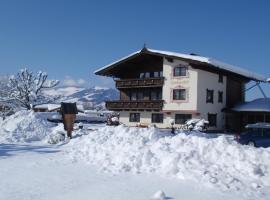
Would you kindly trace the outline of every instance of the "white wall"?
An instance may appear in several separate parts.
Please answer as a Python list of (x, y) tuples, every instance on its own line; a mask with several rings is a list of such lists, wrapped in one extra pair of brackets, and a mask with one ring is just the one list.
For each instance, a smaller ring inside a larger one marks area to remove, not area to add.
[[(178, 60), (174, 59), (172, 63), (167, 61), (166, 59), (163, 59), (163, 75), (165, 79), (163, 87), (163, 95), (164, 105), (163, 110), (166, 111), (174, 111), (183, 110), (187, 111), (196, 112), (197, 104), (197, 77), (198, 75), (197, 70), (194, 69), (185, 62)], [(186, 89), (187, 93), (187, 99), (182, 101), (176, 101), (172, 99), (172, 90), (175, 89), (180, 89), (182, 88)], [(173, 75), (173, 71), (174, 67), (179, 66), (179, 64), (187, 66), (188, 70), (187, 71), (187, 76), (185, 77), (174, 77)]]
[[(212, 129), (223, 129), (224, 127), (225, 120), (225, 116), (223, 112), (221, 111), (226, 105), (226, 83), (227, 81), (226, 76), (223, 76), (223, 83), (218, 83), (219, 75), (214, 73), (213, 73), (202, 70), (198, 70), (198, 83), (197, 81), (198, 87), (197, 86), (198, 91), (197, 106), (198, 113), (200, 113), (200, 118), (208, 119), (208, 113), (215, 114), (217, 114), (217, 127), (212, 127)], [(214, 103), (206, 103), (206, 91), (207, 89), (214, 90)], [(219, 103), (218, 100), (218, 91), (223, 91), (223, 103)]]

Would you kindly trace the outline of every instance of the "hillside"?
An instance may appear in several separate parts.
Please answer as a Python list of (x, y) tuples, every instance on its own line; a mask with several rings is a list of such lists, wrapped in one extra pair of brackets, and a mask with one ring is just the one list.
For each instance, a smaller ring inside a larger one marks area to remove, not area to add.
[(79, 104), (84, 104), (86, 103), (92, 106), (104, 106), (104, 102), (108, 100), (113, 100), (118, 98), (118, 94), (117, 90), (110, 88), (93, 87), (89, 88), (73, 87), (59, 87), (52, 89), (44, 91), (46, 95), (58, 97), (57, 102), (65, 101), (72, 102), (76, 102)]

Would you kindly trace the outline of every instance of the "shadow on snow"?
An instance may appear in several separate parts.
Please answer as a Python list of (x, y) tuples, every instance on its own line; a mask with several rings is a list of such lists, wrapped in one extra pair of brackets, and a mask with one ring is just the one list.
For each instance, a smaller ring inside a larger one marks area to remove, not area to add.
[(56, 150), (46, 146), (35, 146), (24, 144), (0, 144), (0, 158), (2, 157), (6, 157), (13, 156), (17, 153), (21, 153), (32, 152), (43, 154), (50, 153), (55, 153), (60, 151), (58, 150)]

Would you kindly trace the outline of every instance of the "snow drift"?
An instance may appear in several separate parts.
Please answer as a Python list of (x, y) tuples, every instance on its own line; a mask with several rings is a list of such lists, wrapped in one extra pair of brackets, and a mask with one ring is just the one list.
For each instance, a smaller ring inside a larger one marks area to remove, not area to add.
[(201, 183), (202, 185), (217, 186), (223, 190), (246, 190), (247, 194), (258, 191), (262, 188), (270, 185), (270, 149), (254, 148), (247, 146), (243, 146), (238, 144), (228, 137), (222, 136), (214, 138), (208, 138), (192, 134), (188, 135), (182, 133), (176, 136), (164, 135), (164, 133), (152, 127), (147, 129), (119, 126), (117, 127), (106, 127), (90, 133), (89, 135), (71, 141), (68, 146), (66, 153), (75, 161), (83, 160), (89, 163), (97, 165), (101, 170), (114, 173), (125, 172), (132, 172), (136, 173), (147, 172), (154, 172), (165, 176), (182, 179), (191, 179)]
[(53, 124), (47, 121), (47, 113), (36, 113), (32, 111), (28, 111), (24, 110), (18, 112), (2, 121), (0, 121), (0, 143), (7, 142), (27, 142), (38, 141), (44, 139), (51, 131), (52, 126), (53, 128)]

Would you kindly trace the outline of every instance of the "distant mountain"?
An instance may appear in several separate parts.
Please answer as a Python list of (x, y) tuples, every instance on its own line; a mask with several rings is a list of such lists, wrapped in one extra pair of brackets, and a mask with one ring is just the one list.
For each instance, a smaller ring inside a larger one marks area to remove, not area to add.
[(60, 98), (57, 98), (57, 102), (65, 101), (66, 102), (75, 102), (79, 104), (87, 105), (87, 107), (104, 107), (105, 103), (105, 101), (112, 100), (119, 98), (119, 94), (117, 90), (116, 89), (108, 88), (94, 87), (88, 88), (68, 87), (60, 87), (51, 89), (45, 91), (45, 94), (51, 96), (57, 96)]

